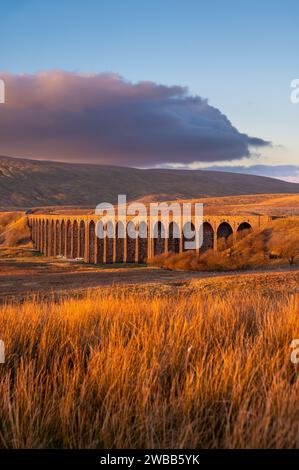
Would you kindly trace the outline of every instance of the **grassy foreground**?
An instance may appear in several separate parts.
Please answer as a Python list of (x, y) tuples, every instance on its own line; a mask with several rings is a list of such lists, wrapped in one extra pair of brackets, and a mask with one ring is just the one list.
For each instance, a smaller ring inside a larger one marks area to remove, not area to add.
[(221, 448), (250, 447), (299, 447), (299, 372), (290, 360), (292, 339), (299, 338), (299, 295), (270, 292), (266, 294), (253, 289), (245, 295), (241, 292), (203, 293), (178, 291), (158, 297), (149, 291), (122, 291), (109, 288), (95, 293), (87, 293), (83, 299), (68, 298), (57, 303), (29, 300), (19, 305), (4, 305), (0, 307), (0, 332), (6, 346), (6, 363), (0, 365), (0, 448), (62, 447), (69, 448), (104, 447), (108, 448), (177, 447)]

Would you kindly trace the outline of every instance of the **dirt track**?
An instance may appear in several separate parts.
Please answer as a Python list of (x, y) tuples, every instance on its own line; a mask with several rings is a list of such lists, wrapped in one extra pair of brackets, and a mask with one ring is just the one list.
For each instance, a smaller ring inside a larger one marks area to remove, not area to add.
[[(12, 259), (0, 259), (0, 302), (10, 299), (19, 299), (31, 294), (40, 293), (45, 294), (78, 291), (102, 286), (121, 285), (161, 284), (165, 285), (180, 286), (193, 281), (208, 281), (217, 278), (219, 282), (232, 276), (236, 284), (236, 275), (241, 283), (241, 278), (245, 278), (247, 283), (254, 278), (259, 282), (259, 278), (263, 278), (263, 282), (270, 282), (282, 275), (289, 273), (295, 281), (295, 285), (298, 284), (298, 272), (296, 268), (290, 273), (288, 268), (278, 268), (273, 271), (266, 270), (252, 271), (241, 273), (219, 273), (170, 271), (154, 268), (137, 266), (115, 267), (98, 267), (61, 260), (52, 260), (44, 258), (35, 258), (21, 259), (16, 258)], [(284, 279), (283, 285), (287, 288), (287, 284)]]
[(167, 283), (173, 281), (184, 281), (202, 277), (202, 273), (175, 272), (138, 266), (104, 268), (87, 266), (80, 263), (73, 263), (61, 261), (45, 259), (41, 261), (32, 259), (22, 260), (13, 259), (11, 260), (0, 260), (0, 301), (6, 298), (18, 297), (23, 297), (31, 293), (78, 290), (100, 286), (128, 284), (161, 283)]

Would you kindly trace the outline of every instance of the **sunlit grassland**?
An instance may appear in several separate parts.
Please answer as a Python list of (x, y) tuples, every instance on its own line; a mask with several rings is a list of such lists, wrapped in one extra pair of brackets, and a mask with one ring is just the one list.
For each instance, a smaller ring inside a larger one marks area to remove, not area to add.
[(110, 288), (88, 293), (82, 298), (62, 298), (59, 302), (40, 300), (28, 300), (21, 304), (8, 304), (0, 307), (0, 337), (5, 342), (6, 362), (0, 365), (0, 446), (11, 448), (54, 447), (77, 448), (211, 447), (215, 448), (256, 447), (299, 447), (299, 370), (291, 362), (290, 342), (299, 336), (299, 292), (278, 293), (270, 290), (266, 293), (253, 288), (245, 293), (241, 290), (204, 293), (200, 291), (177, 290), (156, 296), (149, 290), (130, 291)]

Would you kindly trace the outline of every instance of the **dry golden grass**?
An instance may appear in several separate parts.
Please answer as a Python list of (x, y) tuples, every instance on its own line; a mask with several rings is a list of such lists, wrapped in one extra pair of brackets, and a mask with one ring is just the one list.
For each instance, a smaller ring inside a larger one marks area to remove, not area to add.
[(202, 448), (299, 447), (299, 372), (290, 360), (290, 342), (299, 336), (299, 292), (279, 294), (269, 286), (267, 294), (254, 288), (244, 296), (242, 290), (214, 292), (174, 290), (170, 294), (154, 295), (151, 290), (118, 290), (110, 288), (88, 294), (82, 299), (71, 298), (55, 302), (30, 300), (18, 305), (5, 305), (0, 307), (0, 332), (6, 346), (6, 363), (0, 366), (0, 446), (7, 448), (57, 447), (74, 448), (92, 448), (197, 447)]
[(32, 246), (30, 234), (30, 228), (29, 230), (27, 219), (23, 212), (0, 212), (0, 245), (7, 247), (28, 246)]
[[(148, 206), (151, 202), (162, 201), (169, 203), (175, 202), (204, 203), (204, 215), (229, 215), (233, 216), (248, 215), (264, 215), (285, 217), (286, 216), (299, 216), (299, 194), (257, 194), (238, 196), (210, 197), (206, 197), (194, 199), (183, 199), (179, 197), (171, 199), (166, 194), (156, 194), (154, 195), (149, 195), (136, 199), (137, 202), (141, 202)], [(90, 206), (74, 206), (68, 205), (66, 206), (60, 205), (58, 206), (51, 206), (35, 207), (34, 212), (38, 214), (62, 214), (81, 215), (94, 214), (94, 208)]]
[(212, 197), (190, 200), (181, 200), (181, 202), (202, 202), (204, 205), (204, 214), (207, 215), (258, 215), (281, 216), (279, 217), (292, 216), (299, 216), (299, 194), (251, 194), (253, 195), (214, 197), (213, 199)]

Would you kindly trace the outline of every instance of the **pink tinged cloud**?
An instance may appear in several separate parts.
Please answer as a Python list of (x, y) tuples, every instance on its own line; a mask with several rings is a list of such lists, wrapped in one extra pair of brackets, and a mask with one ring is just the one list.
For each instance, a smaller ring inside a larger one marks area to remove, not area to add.
[(0, 107), (0, 154), (62, 161), (83, 162), (144, 167), (174, 163), (210, 162), (231, 160), (250, 157), (250, 148), (268, 146), (269, 142), (239, 132), (217, 108), (210, 106), (206, 100), (198, 96), (191, 96), (186, 88), (178, 86), (165, 86), (150, 82), (130, 83), (118, 75), (104, 74), (85, 75), (62, 72), (45, 72), (37, 75), (15, 75), (4, 73), (0, 74), (6, 85), (6, 104)]

